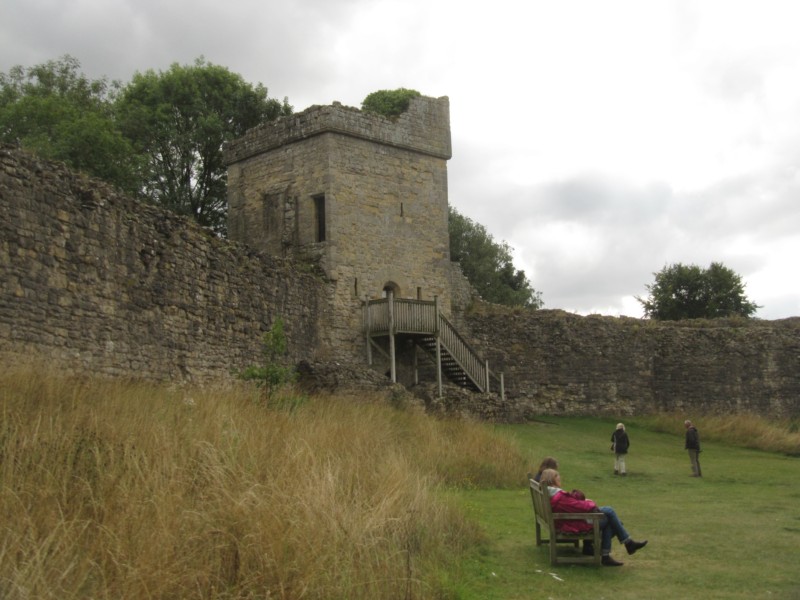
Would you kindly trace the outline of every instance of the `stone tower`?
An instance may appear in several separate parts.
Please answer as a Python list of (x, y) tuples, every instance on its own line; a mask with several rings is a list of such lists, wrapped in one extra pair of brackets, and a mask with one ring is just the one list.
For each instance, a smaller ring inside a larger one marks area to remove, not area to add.
[(362, 357), (360, 303), (393, 292), (394, 297), (429, 301), (437, 297), (443, 314), (450, 311), (447, 161), (451, 156), (448, 98), (412, 98), (408, 111), (393, 120), (340, 105), (318, 106), (255, 128), (225, 148), (228, 168), (229, 238), (275, 255), (292, 255), (320, 268), (334, 285), (331, 319), (333, 346), (350, 346)]

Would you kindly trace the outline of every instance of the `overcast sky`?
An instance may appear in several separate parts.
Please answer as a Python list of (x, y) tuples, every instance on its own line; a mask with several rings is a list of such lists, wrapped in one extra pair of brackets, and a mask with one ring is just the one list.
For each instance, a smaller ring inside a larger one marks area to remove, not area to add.
[(270, 97), (287, 98), (296, 111), (335, 101), (358, 107), (369, 92), (404, 87), (450, 99), (453, 156), (448, 166), (450, 203), (513, 248), (515, 263), (541, 292), (546, 306), (578, 313), (642, 316), (636, 296), (644, 296), (655, 272), (674, 262), (704, 266), (720, 261), (743, 277), (748, 298), (762, 306), (756, 316), (769, 320), (800, 315), (800, 31), (800, 3), (795, 0), (496, 0), (492, 2), (453, 0), (4, 0), (0, 1), (0, 72), (16, 65), (30, 66), (69, 54), (80, 60), (85, 75), (128, 81), (136, 71), (165, 70), (173, 63), (189, 64), (201, 56), (269, 89)]

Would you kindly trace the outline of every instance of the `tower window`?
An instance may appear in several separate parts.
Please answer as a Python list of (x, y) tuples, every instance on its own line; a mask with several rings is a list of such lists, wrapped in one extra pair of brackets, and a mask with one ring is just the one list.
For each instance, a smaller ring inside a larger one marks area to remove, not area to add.
[(325, 194), (313, 197), (314, 204), (315, 224), (315, 242), (322, 242), (326, 241), (326, 223), (325, 200)]

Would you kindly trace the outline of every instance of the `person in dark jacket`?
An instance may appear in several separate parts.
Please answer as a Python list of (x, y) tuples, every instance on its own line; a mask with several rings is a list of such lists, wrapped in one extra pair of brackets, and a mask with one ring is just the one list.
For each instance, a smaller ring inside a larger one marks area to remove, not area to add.
[[(647, 545), (647, 540), (639, 542), (632, 539), (624, 527), (614, 509), (609, 506), (598, 507), (595, 502), (573, 492), (567, 492), (561, 488), (561, 478), (557, 470), (547, 469), (541, 475), (541, 484), (546, 487), (554, 513), (582, 513), (601, 512), (604, 516), (600, 522), (602, 535), (601, 546), (602, 564), (606, 566), (621, 566), (623, 563), (612, 558), (610, 554), (613, 538), (615, 537), (625, 546), (627, 553), (631, 555)], [(592, 525), (584, 520), (574, 520), (560, 519), (555, 522), (556, 530), (568, 533), (574, 533), (592, 531)], [(588, 554), (586, 545), (583, 554)]]
[(699, 455), (701, 451), (700, 446), (699, 434), (697, 429), (690, 420), (685, 420), (686, 435), (685, 436), (685, 448), (688, 452), (691, 464), (693, 477), (701, 477), (702, 475), (699, 459)]
[(623, 423), (618, 423), (615, 430), (612, 434), (611, 439), (611, 449), (615, 454), (614, 474), (624, 476), (626, 475), (625, 455), (627, 454), (630, 443)]

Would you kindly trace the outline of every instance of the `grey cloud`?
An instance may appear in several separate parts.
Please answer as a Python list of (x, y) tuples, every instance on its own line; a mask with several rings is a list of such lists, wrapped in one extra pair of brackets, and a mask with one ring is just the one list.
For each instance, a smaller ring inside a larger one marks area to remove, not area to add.
[[(772, 235), (779, 226), (789, 233), (797, 229), (784, 223), (797, 223), (798, 213), (790, 204), (795, 188), (791, 178), (773, 185), (787, 187), (785, 194), (764, 193), (769, 209), (749, 199), (763, 182), (746, 178), (727, 181), (695, 195), (676, 194), (666, 185), (635, 186), (607, 178), (587, 175), (530, 188), (511, 186), (493, 190), (489, 199), (461, 203), (459, 209), (482, 222), (496, 238), (506, 240), (519, 249), (534, 287), (542, 292), (547, 307), (587, 311), (592, 307), (619, 306), (623, 296), (646, 295), (646, 285), (653, 282), (653, 274), (668, 264), (680, 262), (704, 265), (719, 260), (742, 275), (758, 271), (767, 262), (763, 255), (743, 254), (731, 240), (742, 233)], [(562, 226), (566, 236), (554, 241), (545, 232), (552, 226)], [(589, 247), (580, 253), (573, 250), (588, 243)]]
[(706, 189), (686, 195), (674, 214), (683, 218), (687, 229), (712, 237), (727, 238), (744, 235), (760, 238), (772, 239), (776, 236), (795, 235), (800, 228), (800, 207), (797, 202), (800, 192), (800, 167), (788, 164), (763, 173), (758, 173), (722, 181)]
[(313, 93), (325, 88), (327, 79), (334, 76), (327, 50), (334, 45), (346, 22), (365, 0), (306, 0), (273, 5), (247, 0), (227, 3), (141, 0), (133, 2), (107, 2), (83, 3), (78, 13), (70, 3), (43, 4), (35, 1), (4, 3), (0, 10), (0, 19), (5, 20), (4, 35), (0, 37), (0, 70), (4, 71), (16, 64), (30, 66), (68, 54), (78, 58), (86, 75), (128, 81), (135, 71), (164, 70), (174, 63), (186, 64), (201, 56), (214, 63), (230, 68), (252, 83), (264, 83), (274, 98), (287, 96), (292, 104), (294, 95), (326, 102)]
[(741, 101), (749, 97), (760, 97), (763, 91), (765, 71), (771, 61), (765, 57), (760, 57), (749, 55), (736, 59), (718, 60), (709, 65), (701, 72), (700, 81), (701, 86), (715, 96), (726, 100)]

